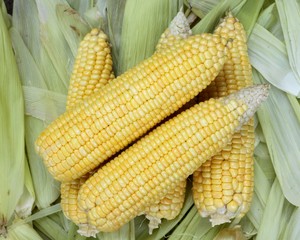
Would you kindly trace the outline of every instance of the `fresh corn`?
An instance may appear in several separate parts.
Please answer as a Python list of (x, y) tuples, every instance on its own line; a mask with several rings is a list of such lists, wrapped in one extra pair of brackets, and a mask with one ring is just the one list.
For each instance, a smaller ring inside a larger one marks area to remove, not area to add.
[(63, 114), (45, 129), (36, 141), (36, 150), (42, 157), (50, 173), (57, 179), (61, 181), (70, 181), (85, 174), (138, 138), (163, 119), (178, 109), (195, 96), (215, 78), (223, 66), (226, 59), (227, 45), (227, 40), (222, 38), (218, 35), (207, 34), (193, 36), (178, 42), (175, 46), (156, 53), (150, 58), (113, 80), (103, 87), (101, 91), (84, 100), (83, 103)]
[(79, 47), (70, 81), (68, 92), (66, 109), (68, 110), (74, 107), (77, 103), (82, 101), (85, 97), (90, 95), (99, 89), (104, 85), (110, 80), (114, 78), (114, 75), (112, 71), (112, 58), (110, 52), (110, 48), (107, 37), (105, 33), (98, 29), (92, 29), (84, 38), (81, 42)]
[[(114, 75), (112, 71), (112, 64), (109, 46), (106, 35), (100, 29), (92, 29), (90, 33), (87, 34), (81, 42), (79, 47), (70, 81), (66, 110), (71, 109), (79, 103), (85, 98), (100, 90), (109, 80), (113, 79)], [(80, 229), (90, 236), (94, 236), (98, 231), (87, 226), (87, 216), (85, 212), (81, 211), (78, 207), (77, 198), (79, 189), (88, 177), (92, 175), (92, 171), (83, 176), (70, 182), (61, 182), (61, 205), (64, 215), (73, 222), (80, 227)]]
[[(170, 220), (174, 219), (180, 212), (182, 208), (185, 199), (186, 181), (185, 179), (184, 181), (180, 182), (178, 186), (172, 191), (167, 194), (166, 196), (156, 203), (152, 205), (147, 207), (144, 212), (146, 217), (149, 221), (148, 228), (149, 226), (149, 234), (152, 234), (153, 229), (159, 228), (158, 227), (161, 222), (161, 219), (166, 218), (164, 219)], [(158, 43), (156, 47), (156, 51), (160, 51), (174, 46), (176, 42), (191, 36), (192, 33), (187, 20), (183, 12), (179, 11), (178, 13), (161, 36)]]
[(212, 99), (201, 103), (183, 112), (155, 129), (101, 168), (83, 184), (79, 191), (78, 200), (79, 207), (88, 214), (89, 225), (94, 226), (101, 231), (115, 231), (139, 214), (148, 206), (158, 201), (196, 170), (200, 165), (222, 149), (231, 140), (233, 133), (251, 118), (261, 102), (266, 99), (268, 91), (268, 85), (260, 85), (245, 89), (221, 99)]
[[(195, 204), (199, 211), (202, 217), (210, 217), (213, 226), (226, 222), (235, 217), (241, 218), (249, 210), (253, 191), (253, 176), (254, 172), (253, 165), (254, 139), (254, 131), (253, 118), (248, 123), (242, 126), (241, 130), (235, 133), (231, 142), (219, 153), (203, 164), (193, 175), (193, 195)], [(246, 39), (246, 33), (241, 23), (229, 13), (215, 31), (222, 36), (232, 39), (232, 47), (229, 51), (227, 60), (222, 70), (214, 81), (203, 91), (202, 98), (207, 98), (211, 97), (215, 98), (225, 96), (242, 88), (252, 85), (252, 73), (247, 51)]]

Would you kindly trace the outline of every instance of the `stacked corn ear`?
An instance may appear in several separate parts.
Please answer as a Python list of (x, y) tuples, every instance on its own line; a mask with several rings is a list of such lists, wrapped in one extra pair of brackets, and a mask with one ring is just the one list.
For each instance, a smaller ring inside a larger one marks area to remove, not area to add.
[[(67, 110), (71, 109), (86, 98), (96, 92), (101, 90), (102, 86), (115, 77), (112, 70), (112, 58), (108, 39), (105, 33), (98, 29), (92, 29), (90, 33), (88, 33), (80, 43), (71, 76), (67, 99), (67, 104), (66, 108)], [(87, 218), (86, 213), (82, 211), (78, 208), (77, 199), (79, 189), (88, 177), (92, 175), (92, 171), (83, 176), (70, 182), (61, 182), (61, 207), (66, 217), (79, 226), (79, 234), (82, 230), (87, 236), (95, 236), (99, 232), (94, 229), (87, 229)]]
[(148, 206), (160, 200), (169, 192), (173, 190), (203, 163), (218, 152), (230, 142), (234, 133), (252, 117), (260, 103), (267, 98), (269, 85), (258, 85), (254, 87), (246, 88), (221, 99), (211, 99), (194, 106), (159, 126), (101, 168), (83, 184), (79, 191), (78, 200), (79, 207), (87, 213), (89, 225), (96, 228), (100, 231), (112, 232), (117, 230), (139, 214)]
[(36, 141), (36, 150), (42, 157), (49, 171), (58, 181), (70, 181), (84, 175), (148, 131), (152, 127), (177, 110), (201, 91), (215, 78), (226, 60), (227, 44), (228, 40), (213, 34), (202, 34), (193, 36), (178, 42), (172, 47), (156, 53), (133, 68), (109, 82), (101, 90), (79, 104), (74, 108), (61, 115), (44, 130)]
[[(159, 224), (161, 223), (161, 219), (165, 219), (170, 220), (174, 219), (180, 212), (182, 208), (185, 199), (186, 185), (186, 180), (184, 180), (172, 191), (168, 193), (165, 197), (155, 204), (146, 207), (144, 212), (146, 217), (149, 221), (149, 234), (152, 234), (153, 229), (158, 228)], [(183, 12), (180, 11), (174, 18), (171, 22), (169, 26), (164, 32), (161, 36), (158, 43), (156, 47), (156, 51), (160, 51), (168, 48), (174, 45), (176, 42), (191, 36), (192, 33), (188, 22)]]
[[(193, 194), (195, 203), (202, 217), (209, 217), (213, 226), (227, 222), (236, 217), (239, 218), (243, 217), (249, 210), (253, 192), (253, 178), (254, 173), (253, 164), (254, 142), (254, 123), (252, 118), (248, 123), (241, 127), (240, 131), (234, 134), (232, 141), (223, 150), (201, 166), (193, 175)], [(211, 97), (215, 98), (225, 96), (242, 88), (252, 85), (252, 74), (247, 49), (247, 43), (246, 33), (241, 23), (229, 13), (222, 21), (214, 32), (232, 39), (232, 46), (229, 51), (227, 60), (222, 70), (213, 82), (200, 94), (201, 98), (207, 98)]]

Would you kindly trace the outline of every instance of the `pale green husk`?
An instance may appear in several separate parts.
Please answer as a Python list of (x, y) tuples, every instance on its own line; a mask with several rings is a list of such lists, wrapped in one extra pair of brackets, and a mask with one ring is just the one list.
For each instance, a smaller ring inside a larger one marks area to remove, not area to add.
[(5, 232), (3, 227), (11, 221), (17, 204), (23, 192), (25, 177), (25, 145), (24, 138), (25, 134), (24, 125), (24, 104), (21, 84), (15, 58), (13, 53), (11, 41), (4, 17), (6, 12), (2, 9), (2, 2), (0, 2), (0, 64), (0, 137), (0, 172), (0, 198), (0, 237), (2, 232)]

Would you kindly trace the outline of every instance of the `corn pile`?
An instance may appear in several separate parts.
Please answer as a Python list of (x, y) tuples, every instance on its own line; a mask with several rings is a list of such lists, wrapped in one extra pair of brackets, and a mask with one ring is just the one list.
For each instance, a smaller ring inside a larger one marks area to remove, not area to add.
[[(0, 165), (0, 239), (165, 239), (297, 239), (300, 226), (298, 206), (300, 206), (299, 163), (300, 106), (297, 98), (300, 94), (300, 84), (298, 44), (300, 37), (294, 20), (300, 20), (300, 4), (295, 0), (259, 0), (254, 4), (249, 0), (203, 1), (194, 0), (154, 1), (90, 1), (68, 0), (43, 1), (33, 0), (23, 1), (15, 0), (12, 17), (6, 13), (4, 2), (0, 1), (0, 58), (4, 64), (0, 71), (1, 122), (0, 126), (2, 139)], [(13, 182), (17, 177), (19, 185)]]

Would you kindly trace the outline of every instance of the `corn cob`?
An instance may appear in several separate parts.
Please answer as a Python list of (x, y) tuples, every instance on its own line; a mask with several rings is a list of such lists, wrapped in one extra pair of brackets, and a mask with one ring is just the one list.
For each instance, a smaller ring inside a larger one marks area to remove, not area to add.
[(227, 46), (227, 40), (222, 38), (218, 35), (207, 34), (193, 36), (176, 43), (174, 47), (158, 52), (135, 67), (106, 84), (101, 90), (59, 117), (44, 130), (36, 141), (36, 150), (42, 157), (49, 171), (58, 181), (70, 181), (84, 175), (114, 154), (145, 133), (156, 124), (179, 108), (195, 96), (213, 80), (221, 69), (226, 59)]
[[(249, 210), (252, 197), (253, 187), (253, 171), (254, 131), (253, 119), (243, 126), (241, 130), (235, 133), (231, 142), (219, 153), (203, 164), (193, 175), (193, 196), (195, 204), (202, 217), (210, 217), (213, 226), (219, 224), (226, 222), (230, 222), (230, 219), (236, 217), (241, 218)], [(215, 32), (224, 37), (228, 37), (232, 39), (232, 47), (229, 51), (228, 58), (222, 70), (214, 81), (202, 92), (202, 98), (215, 97), (221, 97), (234, 92), (244, 87), (252, 85), (252, 76), (251, 67), (247, 53), (246, 34), (242, 25), (236, 18), (229, 14), (217, 28)]]
[[(114, 78), (114, 75), (112, 71), (112, 64), (109, 46), (106, 35), (100, 30), (96, 29), (92, 29), (90, 33), (87, 34), (81, 42), (79, 47), (70, 81), (66, 110), (70, 109), (87, 97), (98, 91), (110, 80)], [(61, 182), (61, 207), (63, 212), (66, 217), (80, 227), (79, 232), (83, 231), (90, 236), (94, 236), (98, 231), (94, 228), (87, 226), (87, 214), (79, 209), (77, 201), (78, 193), (80, 187), (92, 173), (91, 171), (83, 176), (70, 182)], [(81, 73), (85, 70), (85, 74)]]
[(231, 139), (234, 132), (250, 119), (261, 102), (266, 99), (269, 85), (260, 85), (245, 89), (221, 99), (212, 99), (201, 103), (183, 112), (155, 129), (101, 168), (83, 184), (79, 191), (78, 200), (79, 207), (88, 214), (89, 225), (95, 226), (100, 231), (115, 231), (143, 211), (148, 206), (158, 201), (196, 170), (204, 162), (225, 147)]
[[(172, 191), (167, 194), (166, 196), (156, 203), (150, 206), (146, 207), (144, 213), (149, 221), (148, 228), (149, 226), (149, 234), (152, 234), (153, 229), (158, 228), (162, 218), (169, 220), (174, 219), (180, 212), (182, 208), (185, 199), (186, 181), (186, 180), (180, 182), (178, 186)], [(173, 47), (176, 42), (191, 36), (192, 33), (188, 22), (185, 16), (181, 10), (174, 18), (171, 22), (168, 27), (161, 36), (158, 43), (156, 47), (156, 51), (160, 51), (168, 48)]]
[(83, 39), (80, 44), (71, 76), (67, 99), (67, 105), (66, 109), (68, 110), (75, 106), (77, 103), (82, 101), (85, 97), (90, 95), (99, 89), (104, 85), (110, 80), (114, 78), (114, 75), (112, 71), (112, 58), (110, 52), (110, 48), (107, 37), (105, 33), (98, 29), (92, 29)]

